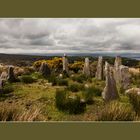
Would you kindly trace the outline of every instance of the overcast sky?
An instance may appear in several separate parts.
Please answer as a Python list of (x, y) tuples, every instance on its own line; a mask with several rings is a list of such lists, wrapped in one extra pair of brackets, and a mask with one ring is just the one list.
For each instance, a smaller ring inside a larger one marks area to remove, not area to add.
[(14, 18), (8, 19), (9, 18), (2, 19), (1, 17), (0, 22), (0, 53), (79, 53), (110, 52), (140, 52), (140, 18), (128, 18), (130, 19), (124, 18), (28, 18), (22, 19), (24, 18), (12, 19)]

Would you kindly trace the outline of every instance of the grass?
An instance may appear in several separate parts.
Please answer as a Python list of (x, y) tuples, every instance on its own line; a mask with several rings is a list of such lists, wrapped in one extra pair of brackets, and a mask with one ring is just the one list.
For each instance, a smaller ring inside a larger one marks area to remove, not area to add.
[[(6, 104), (7, 112), (13, 112), (14, 115), (19, 113), (15, 110), (17, 109), (21, 110), (22, 114), (23, 117), (19, 118), (19, 117), (12, 119), (6, 118), (8, 119), (0, 119), (3, 120), (23, 120), (32, 121), (36, 120), (57, 121), (85, 121), (106, 120), (105, 117), (108, 121), (108, 116), (106, 117), (106, 116), (102, 118), (101, 116), (107, 115), (109, 111), (110, 107), (110, 106), (104, 103), (101, 96), (101, 92), (104, 87), (104, 81), (100, 81), (93, 78), (91, 84), (91, 82), (87, 80), (82, 83), (78, 82), (75, 81), (70, 78), (63, 79), (63, 78), (60, 80), (67, 80), (68, 84), (66, 87), (63, 83), (64, 87), (57, 84), (52, 86), (52, 85), (48, 83), (48, 79), (43, 78), (38, 75), (38, 73), (32, 73), (31, 77), (32, 77), (38, 80), (37, 81), (32, 83), (27, 84), (23, 82), (11, 83), (10, 86), (14, 89), (10, 91), (12, 96), (10, 96), (0, 97), (0, 104)], [(111, 120), (132, 120), (136, 118), (130, 118), (134, 116), (130, 114), (129, 115), (129, 111), (134, 112), (134, 110), (129, 102), (129, 98), (125, 95), (120, 94), (120, 98), (119, 103), (118, 103), (121, 109), (111, 109), (113, 113), (112, 114), (118, 113), (123, 115), (115, 115), (115, 119), (109, 118), (109, 120)], [(70, 97), (69, 99), (66, 95), (66, 108), (71, 108), (68, 110), (63, 111), (59, 109), (56, 105), (55, 99), (56, 91), (59, 90), (61, 91), (65, 88), (63, 87), (67, 88), (68, 87), (68, 94)], [(83, 111), (77, 112), (81, 99), (85, 99), (83, 100), (89, 101), (93, 100), (93, 104), (87, 103), (86, 106)], [(75, 86), (77, 89), (77, 85), (82, 85), (82, 88), (78, 87), (78, 91), (75, 92)], [(84, 86), (85, 84), (89, 85), (90, 88), (86, 90)], [(7, 107), (11, 106), (16, 109), (13, 111)], [(83, 92), (85, 92), (85, 97), (82, 96)], [(125, 113), (124, 107), (127, 107)], [(124, 113), (127, 117), (124, 119)], [(69, 88), (71, 84), (73, 88)], [(112, 105), (116, 107), (113, 108), (117, 108), (116, 105)], [(76, 97), (77, 98), (72, 98), (72, 97)], [(12, 114), (13, 113), (8, 113), (8, 114)], [(103, 114), (105, 115), (101, 115), (101, 113)], [(76, 87), (75, 85), (76, 82)], [(6, 113), (6, 108), (5, 111)]]

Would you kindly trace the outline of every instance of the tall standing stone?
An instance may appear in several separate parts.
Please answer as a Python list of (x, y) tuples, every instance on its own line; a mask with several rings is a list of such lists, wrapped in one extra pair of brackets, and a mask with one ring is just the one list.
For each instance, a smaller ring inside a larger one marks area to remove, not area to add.
[(51, 71), (47, 63), (45, 62), (43, 62), (40, 67), (39, 72), (44, 76), (49, 76), (51, 73)]
[(99, 80), (103, 80), (103, 60), (102, 56), (99, 56), (98, 61), (96, 74), (96, 78)]
[(63, 72), (68, 73), (69, 69), (68, 68), (68, 59), (66, 55), (65, 53), (62, 60), (63, 60)]
[(120, 68), (119, 68), (122, 64), (122, 60), (120, 56), (118, 56), (115, 58), (114, 69), (114, 76), (117, 84), (120, 84), (120, 78), (121, 80), (120, 73)]
[(106, 85), (102, 93), (102, 96), (105, 101), (108, 101), (116, 99), (119, 97), (117, 89), (116, 84), (113, 73), (113, 69), (109, 64), (107, 61), (105, 64), (105, 73), (106, 81)]
[(85, 76), (90, 76), (90, 69), (89, 58), (85, 58), (85, 62), (83, 70), (83, 74), (87, 75)]
[(9, 66), (8, 71), (8, 76), (7, 80), (10, 82), (15, 82), (16, 80), (14, 72), (14, 67), (13, 66)]

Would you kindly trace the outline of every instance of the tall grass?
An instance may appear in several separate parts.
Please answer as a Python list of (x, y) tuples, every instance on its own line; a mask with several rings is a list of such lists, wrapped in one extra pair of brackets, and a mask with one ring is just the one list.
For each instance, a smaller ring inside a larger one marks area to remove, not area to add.
[(129, 106), (125, 104), (123, 104), (117, 101), (113, 101), (109, 103), (105, 105), (105, 106), (99, 113), (97, 119), (99, 121), (133, 121), (135, 118), (135, 114), (130, 106)]

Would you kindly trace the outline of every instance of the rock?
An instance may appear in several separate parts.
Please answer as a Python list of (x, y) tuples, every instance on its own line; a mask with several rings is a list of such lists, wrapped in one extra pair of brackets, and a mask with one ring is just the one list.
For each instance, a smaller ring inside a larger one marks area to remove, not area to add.
[(120, 84), (123, 89), (127, 89), (129, 87), (130, 83), (130, 77), (129, 68), (126, 66), (121, 65), (119, 68), (120, 72), (120, 77), (119, 75), (120, 79)]
[(85, 58), (85, 62), (83, 70), (83, 74), (87, 75), (85, 76), (90, 76), (90, 71), (89, 58)]
[(133, 88), (126, 90), (125, 93), (126, 94), (129, 95), (127, 94), (136, 93), (138, 95), (140, 95), (140, 88)]
[(15, 82), (16, 80), (14, 73), (14, 67), (13, 66), (9, 66), (8, 71), (8, 76), (7, 80), (10, 82)]
[(0, 94), (4, 93), (3, 92), (4, 81), (1, 79), (0, 80)]
[(101, 55), (98, 59), (97, 69), (96, 74), (96, 76), (95, 77), (99, 80), (103, 80), (103, 59)]
[(47, 63), (45, 62), (43, 62), (40, 67), (39, 72), (44, 76), (49, 76), (51, 73), (51, 71)]
[(8, 75), (7, 72), (3, 71), (1, 74), (0, 79), (5, 80), (7, 80)]
[(69, 72), (68, 65), (68, 60), (66, 54), (64, 54), (62, 61), (63, 59), (63, 71), (64, 73), (68, 73)]
[(113, 100), (119, 98), (119, 97), (117, 89), (116, 84), (113, 73), (113, 69), (109, 64), (107, 61), (105, 64), (105, 73), (106, 81), (106, 85), (102, 93), (102, 96), (105, 101)]
[(120, 75), (120, 69), (119, 68), (121, 64), (122, 66), (122, 61), (121, 57), (117, 56), (115, 59), (114, 68), (114, 76), (117, 84), (120, 84), (120, 78), (121, 80)]

